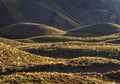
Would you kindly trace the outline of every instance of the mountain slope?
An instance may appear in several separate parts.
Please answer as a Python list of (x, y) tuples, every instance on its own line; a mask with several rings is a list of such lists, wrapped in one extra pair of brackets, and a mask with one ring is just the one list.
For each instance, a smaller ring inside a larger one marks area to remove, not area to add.
[(61, 7), (64, 11), (68, 13), (69, 16), (74, 17), (74, 22), (76, 19), (77, 23), (78, 23), (82, 26), (83, 25), (87, 25), (95, 23), (106, 22), (120, 23), (119, 18), (120, 18), (120, 14), (118, 10), (120, 6), (118, 5), (120, 4), (116, 4), (116, 2), (119, 3), (119, 1), (115, 0), (98, 0), (100, 1), (96, 0), (77, 0), (76, 2), (73, 0), (54, 0), (54, 3), (55, 1), (57, 5)]
[(42, 5), (38, 4), (35, 0), (2, 0), (2, 1), (4, 4), (7, 10), (12, 17), (13, 18), (14, 18), (16, 22), (24, 22), (22, 21), (27, 22), (35, 22), (48, 25), (53, 25), (51, 24), (56, 25), (58, 26), (54, 26), (60, 28), (64, 27), (63, 28), (68, 25), (70, 25), (65, 19), (57, 15), (56, 12), (47, 8)]
[(34, 23), (30, 23), (24, 22), (23, 23), (19, 23), (8, 26), (4, 28), (1, 28), (0, 31), (0, 36), (3, 37), (16, 39), (25, 38), (37, 36), (44, 35), (61, 35), (65, 33), (65, 31), (60, 30), (53, 27), (41, 24)]
[(6, 7), (2, 1), (0, 0), (0, 28), (4, 26), (9, 25), (15, 22), (14, 20), (9, 13)]
[[(9, 17), (15, 20), (15, 22), (27, 21), (32, 22), (36, 22), (38, 23), (50, 25), (64, 30), (68, 30), (74, 28), (88, 25), (98, 23), (109, 22), (116, 23), (120, 24), (120, 12), (118, 11), (120, 7), (119, 4), (120, 1), (116, 0), (98, 0), (100, 1), (92, 0), (76, 0), (78, 1), (70, 0), (3, 0), (1, 1), (5, 4), (4, 5), (5, 14), (8, 14), (7, 17), (10, 16), (12, 17)], [(6, 22), (7, 22), (7, 20), (5, 20)], [(8, 19), (8, 23), (9, 21)]]
[[(22, 21), (26, 21), (27, 23), (27, 21), (34, 22), (40, 22), (44, 24), (48, 24), (48, 22), (51, 18), (51, 11), (50, 11), (47, 9), (37, 4), (38, 3), (33, 0), (2, 0), (5, 6), (10, 13), (13, 18), (18, 22)], [(42, 18), (43, 17), (45, 18)]]

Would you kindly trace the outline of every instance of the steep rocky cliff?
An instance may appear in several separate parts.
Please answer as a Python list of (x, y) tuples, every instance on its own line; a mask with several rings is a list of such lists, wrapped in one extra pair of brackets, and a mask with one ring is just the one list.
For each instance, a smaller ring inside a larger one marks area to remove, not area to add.
[(12, 20), (10, 19), (12, 18), (17, 22), (21, 22), (25, 21), (30, 22), (35, 22), (49, 25), (60, 28), (60, 29), (67, 30), (77, 27), (79, 27), (91, 24), (107, 22), (117, 23), (120, 24), (120, 14), (119, 10), (120, 6), (119, 6), (120, 1), (118, 0), (2, 0), (1, 4), (0, 5), (0, 18), (3, 18), (1, 19), (0, 20), (0, 24), (3, 26), (7, 25), (7, 23), (11, 23)]

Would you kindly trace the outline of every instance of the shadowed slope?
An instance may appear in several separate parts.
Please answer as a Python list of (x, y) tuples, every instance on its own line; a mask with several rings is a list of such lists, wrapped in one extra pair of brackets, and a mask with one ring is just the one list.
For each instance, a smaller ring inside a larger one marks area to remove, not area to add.
[[(0, 43), (0, 74), (3, 74), (5, 71), (5, 75), (7, 73), (12, 73), (17, 71), (15, 70), (19, 70), (19, 69), (27, 67), (33, 65), (33, 66), (39, 64), (44, 64), (48, 63), (46, 64), (55, 63), (53, 62), (57, 63), (56, 60), (57, 59), (48, 58), (40, 56), (41, 57), (25, 52), (20, 50), (4, 44), (2, 43)], [(60, 62), (60, 61), (61, 60), (57, 61)]]
[(42, 36), (37, 36), (29, 38), (25, 39), (27, 38), (23, 39), (16, 39), (16, 41), (27, 43), (39, 43), (37, 42), (42, 43), (47, 43), (51, 42), (49, 43), (54, 42), (71, 42), (69, 41), (74, 42), (95, 42), (93, 43), (98, 42), (113, 43), (119, 44), (120, 34), (120, 33), (114, 33), (116, 34), (112, 34), (103, 36), (99, 36), (99, 38), (97, 37), (81, 37), (77, 38), (79, 37), (65, 36), (61, 35), (63, 36), (50, 35)]
[(13, 18), (14, 18), (16, 22), (24, 22), (22, 21), (35, 22), (45, 24), (49, 24), (49, 22), (51, 19), (52, 14), (53, 12), (46, 8), (40, 5), (34, 0), (1, 0), (4, 4), (7, 10), (12, 17)]
[[(4, 4), (7, 10), (5, 11), (10, 12), (8, 13), (12, 16), (10, 17), (15, 19), (15, 22), (31, 22), (44, 24), (53, 26), (61, 29), (66, 30), (68, 27), (73, 28), (72, 24), (67, 21), (64, 17), (62, 17), (58, 14), (57, 13), (59, 12), (49, 9), (50, 7), (48, 8), (44, 7), (44, 4), (37, 4), (39, 3), (35, 0), (2, 0), (2, 1)], [(47, 2), (47, 0), (43, 0), (46, 2)], [(4, 20), (7, 22), (9, 21)], [(48, 0), (50, 1), (52, 0)], [(6, 26), (5, 24), (4, 26)], [(54, 7), (55, 9), (55, 6)]]
[(120, 44), (120, 38), (115, 38), (117, 39), (111, 39), (104, 42), (108, 43), (119, 44)]
[(105, 23), (101, 24), (97, 24), (88, 26), (81, 28), (75, 29), (67, 32), (69, 33), (65, 34), (69, 36), (84, 37), (90, 37), (97, 36), (110, 35), (111, 34), (120, 32), (120, 25), (116, 24), (108, 23)]
[[(31, 82), (36, 83), (45, 81), (46, 82), (50, 82), (56, 83), (56, 81), (59, 81), (59, 83), (63, 83), (63, 82), (67, 83), (70, 81), (70, 83), (74, 82), (76, 84), (83, 83), (87, 83), (91, 81), (92, 83), (95, 82), (95, 84), (103, 82), (104, 83), (109, 83), (103, 79), (102, 76), (96, 77), (97, 73), (95, 73), (92, 75), (92, 72), (97, 72), (101, 73), (119, 70), (120, 68), (120, 63), (118, 60), (114, 60), (105, 58), (93, 57), (83, 57), (72, 59), (60, 59), (62, 60), (57, 59), (41, 57), (22, 51), (18, 49), (13, 48), (2, 43), (0, 43), (0, 74), (1, 76), (0, 83), (24, 83), (22, 82), (27, 83)], [(91, 73), (91, 75), (90, 75), (86, 73), (86, 75), (80, 75), (79, 72), (86, 72)], [(71, 71), (71, 75), (75, 75), (73, 76), (68, 77), (68, 75)], [(69, 80), (68, 82), (68, 79), (65, 79), (66, 77), (70, 79)], [(50, 73), (53, 72), (51, 76), (50, 77)], [(81, 77), (86, 77), (83, 79), (81, 79)], [(32, 74), (30, 75), (28, 77), (28, 74)], [(75, 80), (73, 80), (77, 78), (79, 79)], [(87, 77), (92, 77), (92, 79), (90, 78)], [(63, 73), (62, 75), (61, 73), (62, 71)], [(93, 77), (95, 78), (93, 81)], [(25, 81), (21, 81), (24, 80), (25, 78)], [(66, 74), (66, 76), (63, 75)], [(45, 76), (47, 75), (48, 77)], [(58, 73), (59, 71), (60, 73)], [(24, 78), (23, 76), (24, 74)], [(14, 76), (15, 75), (17, 76)], [(3, 79), (5, 80), (2, 80)], [(62, 81), (63, 80), (65, 81)]]
[(103, 74), (110, 80), (112, 80), (120, 82), (120, 70), (116, 71), (110, 72)]
[(60, 59), (56, 59), (41, 57), (22, 51), (0, 43), (0, 51), (1, 49), (0, 56), (0, 74), (9, 74), (17, 72), (62, 72), (67, 73), (72, 72), (70, 73), (85, 72), (98, 72), (102, 73), (120, 69), (120, 61), (116, 60), (109, 59), (105, 58), (95, 57), (84, 57), (72, 59), (67, 60), (63, 59), (59, 60)]
[[(10, 20), (5, 18), (11, 16), (10, 18), (14, 19), (17, 22), (25, 21), (34, 22), (40, 23), (48, 25), (52, 25), (52, 26), (66, 30), (72, 29), (78, 27), (92, 24), (96, 23), (105, 22), (111, 22), (118, 23), (119, 25), (120, 14), (118, 10), (119, 8), (119, 1), (114, 0), (105, 0), (107, 1), (99, 0), (100, 1), (92, 0), (93, 1), (85, 0), (79, 0), (76, 2), (73, 0), (0, 0), (3, 2), (5, 10), (1, 9), (6, 12), (1, 12), (1, 16), (1, 20), (0, 21), (4, 24), (8, 23), (9, 21)], [(4, 16), (6, 17), (2, 18)], [(7, 25), (3, 25), (5, 26)]]
[(25, 22), (23, 23), (19, 23), (8, 26), (4, 28), (0, 29), (0, 36), (3, 37), (10, 38), (14, 39), (25, 38), (36, 36), (43, 35), (61, 35), (65, 33), (65, 31), (60, 30), (53, 27), (41, 24), (33, 23), (29, 23)]
[(38, 36), (25, 39), (16, 39), (16, 41), (28, 43), (37, 43), (35, 42), (39, 43), (37, 42), (42, 43), (48, 43), (51, 42), (49, 43), (53, 42), (55, 43), (56, 42), (62, 42), (75, 41), (81, 41), (81, 39), (75, 37), (63, 36), (47, 35), (45, 36)]
[(108, 44), (104, 43), (95, 43), (79, 42), (59, 42), (61, 43), (57, 42), (59, 43), (51, 43), (36, 45), (36, 44), (20, 47), (19, 48), (21, 49), (31, 53), (44, 56), (58, 58), (74, 58), (84, 56), (96, 56), (109, 58), (116, 59), (118, 59), (119, 61), (120, 57), (120, 49), (119, 45)]

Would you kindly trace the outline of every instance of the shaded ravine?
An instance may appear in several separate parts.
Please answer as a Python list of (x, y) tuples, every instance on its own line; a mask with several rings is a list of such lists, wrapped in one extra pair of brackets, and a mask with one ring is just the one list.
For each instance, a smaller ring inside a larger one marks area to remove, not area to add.
[(49, 57), (58, 58), (68, 58), (66, 59), (70, 58), (74, 58), (82, 56), (97, 56), (102, 57), (115, 59), (120, 60), (120, 56), (119, 58), (120, 54), (120, 51), (110, 52), (112, 51), (103, 50), (97, 51), (97, 50), (83, 49), (76, 49), (62, 48), (46, 48), (48, 49), (44, 48), (36, 49), (35, 48), (29, 49), (30, 48), (26, 49), (22, 48), (24, 49), (20, 49), (22, 50), (33, 54)]

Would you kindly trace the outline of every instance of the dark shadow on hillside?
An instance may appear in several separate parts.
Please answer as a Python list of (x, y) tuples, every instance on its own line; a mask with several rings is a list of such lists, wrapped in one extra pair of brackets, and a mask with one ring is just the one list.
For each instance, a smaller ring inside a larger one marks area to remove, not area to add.
[(113, 72), (109, 73), (103, 75), (106, 77), (107, 77), (107, 79), (114, 81), (120, 82), (120, 71), (115, 71), (117, 72)]
[(33, 66), (27, 67), (25, 69), (25, 67), (21, 69), (17, 70), (14, 69), (14, 70), (7, 69), (6, 72), (0, 72), (0, 75), (5, 75), (12, 74), (18, 72), (55, 72), (68, 73), (72, 73), (87, 72), (91, 72), (104, 73), (114, 71), (120, 70), (120, 65), (118, 64), (110, 63), (102, 64), (97, 63), (93, 64), (89, 66), (76, 66), (68, 65), (58, 64), (44, 65)]
[(33, 49), (30, 49), (24, 50), (33, 54), (45, 56), (49, 57), (58, 58), (74, 58), (84, 56), (97, 56), (109, 58), (116, 59), (120, 60), (120, 56), (119, 58), (120, 54), (120, 52), (114, 51), (116, 52), (112, 52), (108, 50), (109, 51), (102, 50), (98, 51), (96, 50), (82, 49), (72, 49), (66, 48), (68, 49), (64, 48), (50, 48), (46, 49), (42, 48), (41, 49), (37, 49), (31, 48)]
[(101, 42), (109, 40), (113, 40), (114, 42), (114, 39), (119, 39), (117, 38), (113, 38), (115, 37), (111, 38), (113, 37), (109, 38), (99, 39), (95, 39), (83, 40), (80, 41), (84, 42)]
[(118, 40), (112, 40), (105, 43), (108, 43), (119, 44), (120, 44), (120, 39), (116, 39)]
[(45, 43), (54, 42), (62, 42), (75, 41), (80, 41), (78, 40), (74, 40), (66, 38), (62, 38), (58, 37), (59, 38), (55, 37), (41, 37), (37, 38), (30, 39), (33, 40), (35, 42), (43, 42), (41, 43), (47, 42)]

